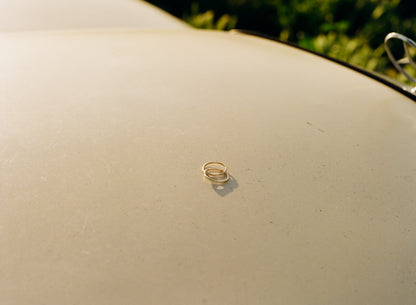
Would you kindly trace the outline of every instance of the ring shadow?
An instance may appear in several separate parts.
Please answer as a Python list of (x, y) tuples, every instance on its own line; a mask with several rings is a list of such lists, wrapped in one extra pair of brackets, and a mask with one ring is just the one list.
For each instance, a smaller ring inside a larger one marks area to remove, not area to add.
[(212, 187), (213, 189), (219, 196), (224, 197), (228, 195), (230, 193), (234, 191), (234, 189), (238, 188), (239, 187), (239, 183), (238, 182), (233, 176), (229, 174), (230, 179), (229, 180), (229, 181), (223, 184), (220, 184), (212, 183)]

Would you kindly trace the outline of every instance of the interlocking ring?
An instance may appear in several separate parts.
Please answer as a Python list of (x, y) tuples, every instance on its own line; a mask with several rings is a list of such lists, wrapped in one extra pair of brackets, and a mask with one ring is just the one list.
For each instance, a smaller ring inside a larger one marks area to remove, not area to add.
[(205, 177), (210, 180), (216, 183), (226, 183), (230, 178), (227, 167), (224, 163), (216, 161), (212, 161), (205, 163), (202, 167), (202, 171)]

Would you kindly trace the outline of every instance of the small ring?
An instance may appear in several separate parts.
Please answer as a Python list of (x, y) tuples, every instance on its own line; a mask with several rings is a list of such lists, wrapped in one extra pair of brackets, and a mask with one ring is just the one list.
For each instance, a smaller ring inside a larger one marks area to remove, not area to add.
[(204, 174), (211, 177), (216, 176), (224, 176), (228, 173), (227, 172), (223, 172), (222, 170), (215, 168), (214, 168), (209, 167), (204, 170)]
[(202, 171), (204, 172), (207, 168), (208, 165), (219, 165), (223, 167), (223, 169), (215, 167), (208, 167), (209, 168), (217, 169), (218, 171), (222, 171), (222, 173), (226, 173), (227, 172), (227, 168), (225, 164), (221, 162), (217, 161), (209, 161), (211, 162), (206, 162), (202, 167)]
[[(208, 171), (217, 170), (219, 169), (213, 168), (206, 168), (204, 171), (204, 176), (208, 179), (217, 183), (226, 183), (230, 178), (230, 177), (227, 172), (222, 173), (221, 175), (225, 176), (225, 178), (221, 179), (216, 178), (212, 177), (212, 173), (210, 177), (210, 173), (209, 175)], [(217, 173), (216, 175), (218, 175)]]
[(225, 172), (221, 169), (220, 169), (212, 167), (206, 167), (203, 172), (207, 175), (210, 176), (224, 176), (227, 172), (226, 170)]

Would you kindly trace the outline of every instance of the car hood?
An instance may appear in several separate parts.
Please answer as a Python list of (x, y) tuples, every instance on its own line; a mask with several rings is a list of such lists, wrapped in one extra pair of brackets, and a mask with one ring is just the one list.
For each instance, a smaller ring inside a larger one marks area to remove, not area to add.
[[(175, 31), (95, 31), (0, 34), (0, 43), (0, 255), (0, 302), (6, 304), (338, 304), (413, 304), (415, 297), (416, 199), (416, 104), (412, 100), (366, 76), (319, 57), (279, 43), (246, 35), (193, 30)], [(223, 185), (213, 184), (202, 175), (201, 166), (208, 161), (222, 161), (228, 166), (231, 180)]]

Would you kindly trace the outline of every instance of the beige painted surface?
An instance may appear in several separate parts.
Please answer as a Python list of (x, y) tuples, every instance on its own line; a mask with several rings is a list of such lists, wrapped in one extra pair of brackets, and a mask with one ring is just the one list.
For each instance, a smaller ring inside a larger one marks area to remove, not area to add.
[(23, 31), (42, 30), (100, 28), (124, 28), (128, 27), (132, 28), (163, 29), (184, 29), (189, 27), (186, 24), (163, 11), (141, 0), (0, 0), (0, 31)]
[[(362, 75), (317, 57), (271, 41), (242, 35), (195, 31), (170, 32), (160, 31), (13, 34), (0, 34), (0, 304), (14, 305), (35, 304), (239, 304), (331, 305), (338, 304), (414, 304), (416, 296), (416, 104), (398, 93)], [(210, 160), (224, 161), (234, 179), (219, 190), (203, 179), (200, 166)]]

